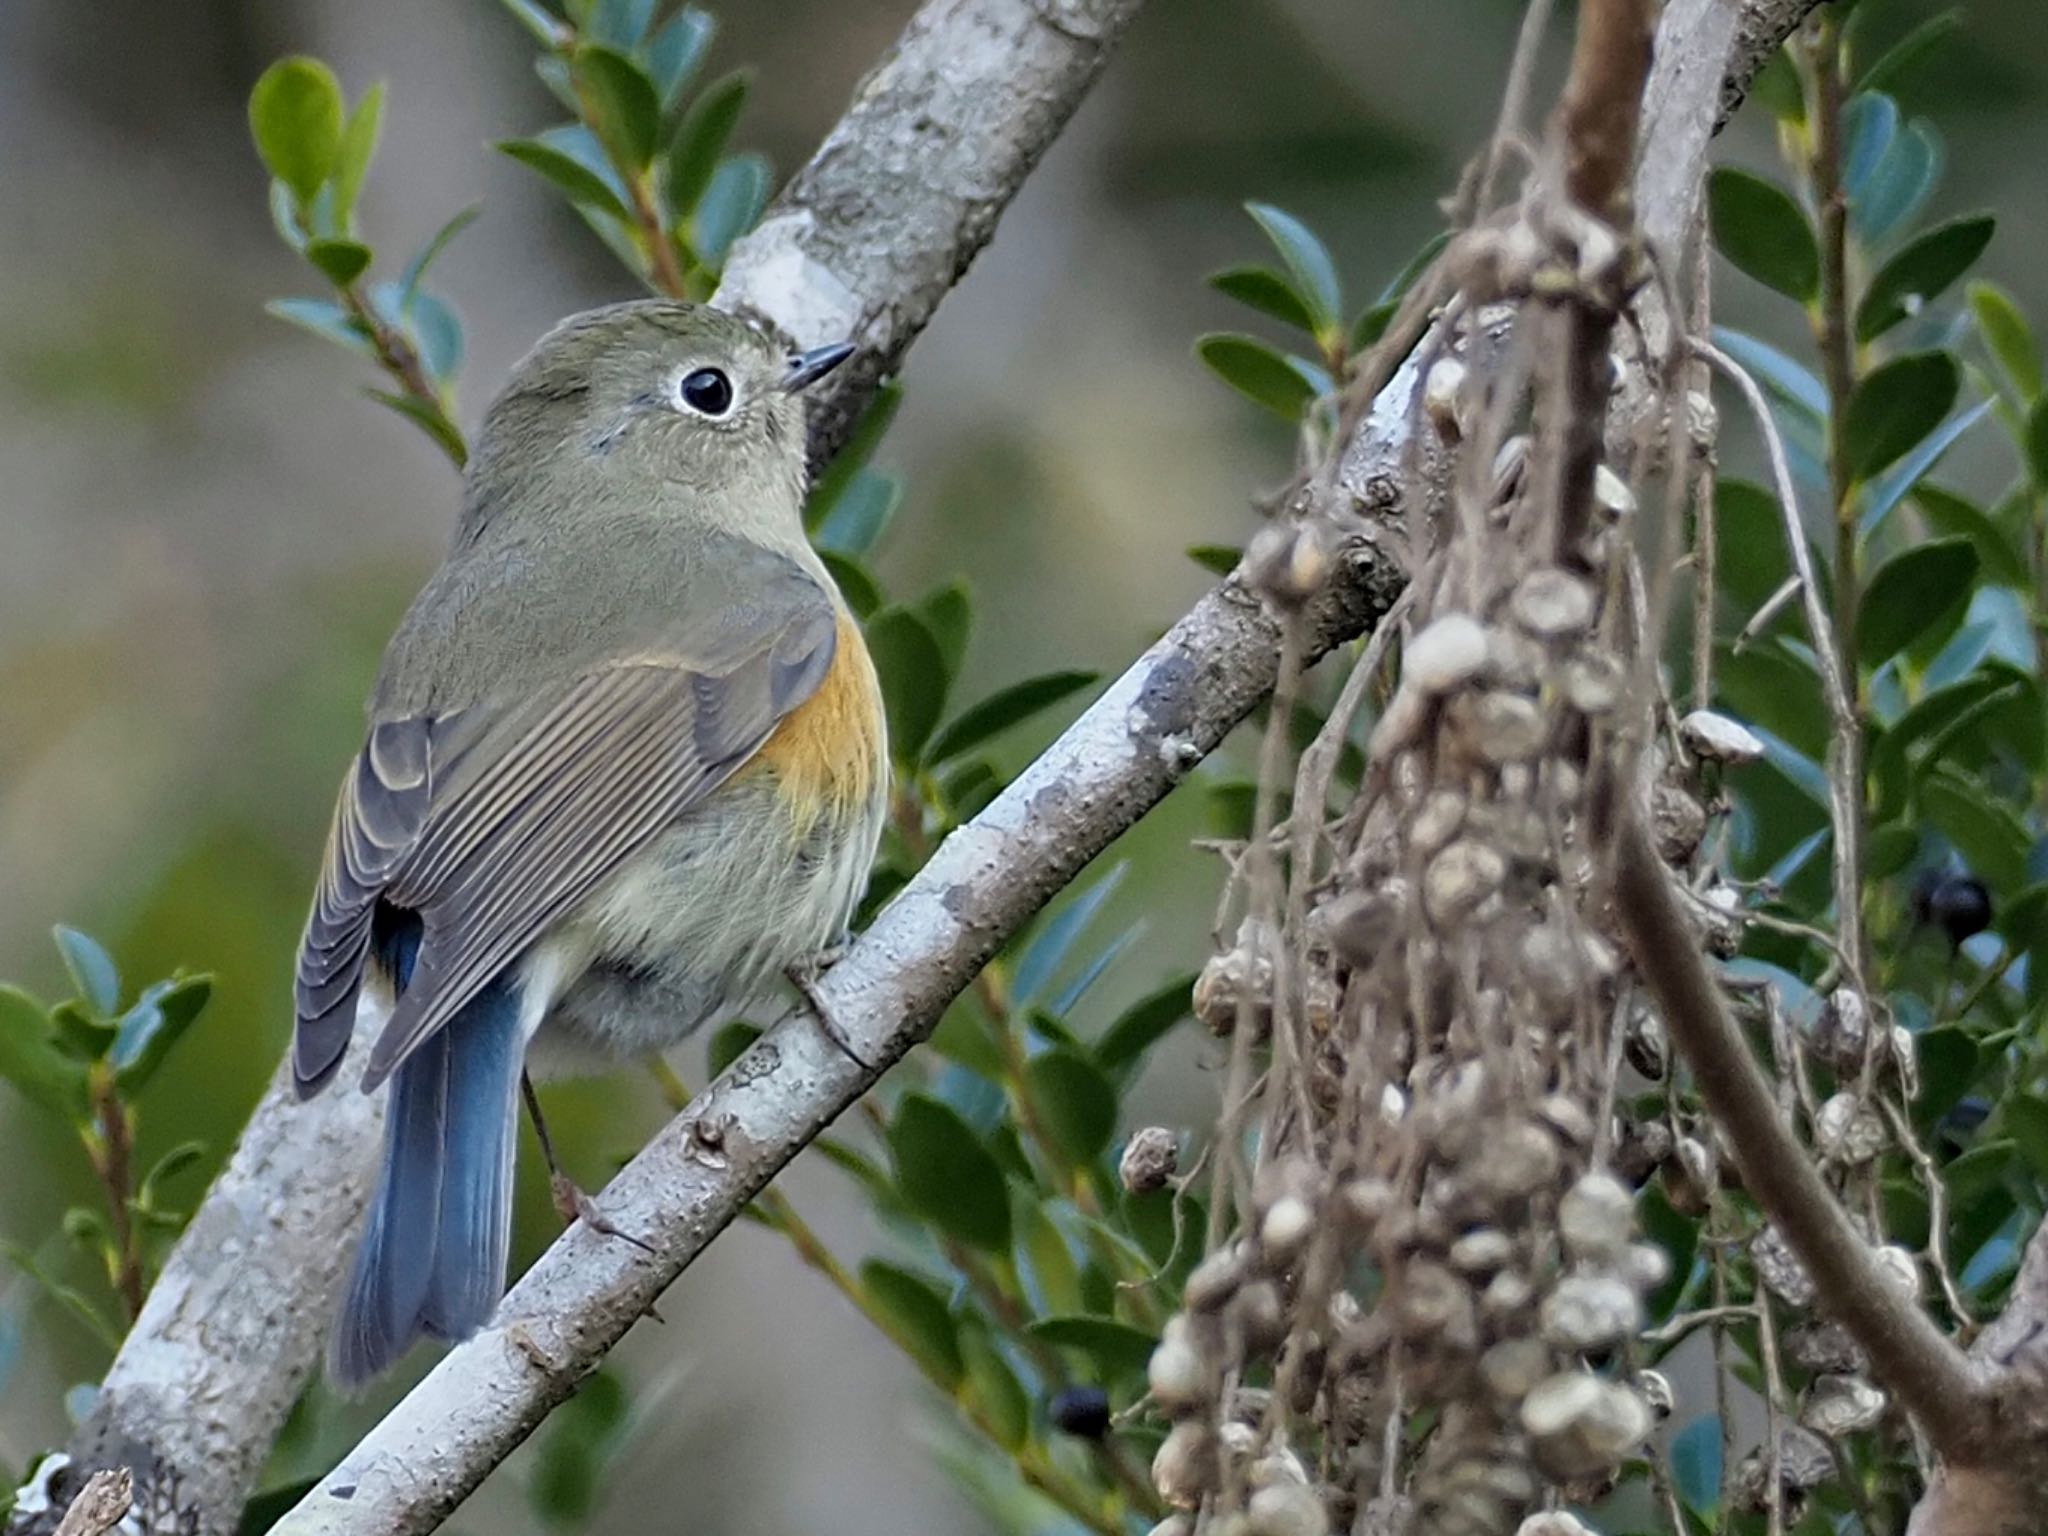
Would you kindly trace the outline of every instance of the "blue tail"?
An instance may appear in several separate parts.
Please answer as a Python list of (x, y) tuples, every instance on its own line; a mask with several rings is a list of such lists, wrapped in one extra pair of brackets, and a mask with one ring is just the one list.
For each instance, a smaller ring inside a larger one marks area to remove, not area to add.
[[(523, 1056), (518, 988), (503, 977), (483, 990), (448, 1025), (422, 1043), (392, 1076), (383, 1165), (332, 1344), (330, 1370), (338, 1385), (357, 1386), (386, 1370), (422, 1335), (448, 1340), (464, 1338), (486, 1323), (503, 1290), (509, 1235), (518, 1088)], [(382, 956), (402, 992), (419, 942), (417, 926), (389, 935)]]

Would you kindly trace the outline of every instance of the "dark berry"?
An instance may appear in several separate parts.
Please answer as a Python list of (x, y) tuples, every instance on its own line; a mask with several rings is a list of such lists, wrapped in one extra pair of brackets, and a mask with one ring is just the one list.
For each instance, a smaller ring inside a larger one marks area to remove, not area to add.
[(1094, 1386), (1069, 1386), (1055, 1393), (1047, 1407), (1051, 1424), (1065, 1433), (1091, 1440), (1099, 1440), (1107, 1434), (1110, 1426), (1110, 1410), (1108, 1394), (1102, 1389)]
[(1927, 897), (1927, 918), (1947, 935), (1953, 945), (1959, 945), (1968, 938), (1987, 929), (1992, 921), (1992, 903), (1988, 891), (1981, 881), (1965, 876), (1949, 876), (1938, 882)]

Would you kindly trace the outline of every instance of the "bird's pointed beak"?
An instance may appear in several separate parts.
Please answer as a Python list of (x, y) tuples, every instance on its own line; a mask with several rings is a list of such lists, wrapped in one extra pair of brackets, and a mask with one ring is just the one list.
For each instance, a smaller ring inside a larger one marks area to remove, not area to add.
[(856, 349), (851, 342), (839, 342), (792, 354), (789, 360), (789, 369), (782, 379), (781, 388), (788, 393), (800, 392), (832, 371), (853, 354)]

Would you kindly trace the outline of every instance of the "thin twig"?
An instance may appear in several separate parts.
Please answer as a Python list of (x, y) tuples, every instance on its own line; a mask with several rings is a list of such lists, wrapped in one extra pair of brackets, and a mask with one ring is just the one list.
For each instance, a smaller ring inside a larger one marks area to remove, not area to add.
[(1671, 879), (1632, 813), (1618, 828), (1615, 855), (1616, 911), (1636, 964), (1659, 1003), (1672, 1038), (1691, 1066), (1701, 1096), (1725, 1134), (1748, 1189), (1786, 1238), (1838, 1318), (1870, 1358), (1874, 1374), (1922, 1424), (1944, 1457), (1971, 1456), (1991, 1429), (1991, 1408), (1968, 1361), (1911, 1299), (1892, 1285), (1776, 1109), (1770, 1088), (1725, 1008), (1674, 897)]

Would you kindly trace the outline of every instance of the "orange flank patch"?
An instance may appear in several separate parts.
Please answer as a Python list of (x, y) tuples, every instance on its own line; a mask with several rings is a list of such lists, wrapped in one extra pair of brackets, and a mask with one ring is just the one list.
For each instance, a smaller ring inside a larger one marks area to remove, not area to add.
[(830, 809), (841, 813), (868, 799), (879, 767), (882, 714), (879, 688), (858, 623), (842, 608), (837, 619), (837, 641), (832, 665), (816, 691), (786, 716), (750, 763), (775, 771), (794, 807), (806, 820)]

